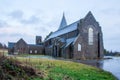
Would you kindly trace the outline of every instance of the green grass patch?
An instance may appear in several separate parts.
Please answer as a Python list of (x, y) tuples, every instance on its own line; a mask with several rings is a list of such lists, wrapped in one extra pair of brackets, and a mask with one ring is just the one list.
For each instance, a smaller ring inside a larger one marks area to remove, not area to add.
[[(68, 61), (55, 60), (41, 59), (29, 59), (18, 57), (17, 56), (17, 60), (21, 61), (34, 67), (38, 70), (39, 70), (45, 73), (43, 74), (45, 75), (43, 79), (42, 80), (116, 80), (116, 78), (110, 73), (97, 68), (82, 64)], [(35, 78), (31, 79), (33, 80), (41, 80), (41, 79), (37, 77)]]

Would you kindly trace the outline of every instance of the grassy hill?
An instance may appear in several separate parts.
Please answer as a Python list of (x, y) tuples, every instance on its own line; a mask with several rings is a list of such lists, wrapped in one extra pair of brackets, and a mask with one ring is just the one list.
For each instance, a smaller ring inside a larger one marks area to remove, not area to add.
[[(5, 76), (4, 77), (9, 79), (10, 80), (116, 80), (116, 79), (111, 73), (103, 71), (103, 70), (97, 68), (82, 64), (68, 61), (55, 60), (41, 59), (32, 59), (20, 57), (11, 57), (3, 58), (1, 55), (0, 60), (0, 73)], [(4, 79), (2, 80), (6, 80), (8, 79)], [(4, 68), (3, 66), (4, 64)], [(14, 76), (13, 74), (14, 72)]]
[(30, 65), (36, 69), (36, 70), (40, 71), (42, 75), (42, 79), (41, 79), (38, 77), (34, 77), (33, 80), (116, 80), (116, 78), (108, 72), (106, 72), (100, 69), (90, 66), (78, 63), (67, 61), (56, 60), (40, 59), (29, 59), (18, 57), (17, 56), (17, 60), (21, 61), (22, 62)]

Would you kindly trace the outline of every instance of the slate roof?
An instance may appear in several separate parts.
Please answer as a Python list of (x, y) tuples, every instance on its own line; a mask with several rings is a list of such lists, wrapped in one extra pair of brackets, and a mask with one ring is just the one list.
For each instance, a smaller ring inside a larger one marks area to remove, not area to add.
[(8, 48), (10, 48), (10, 49), (14, 47), (15, 43), (11, 42), (8, 42)]
[(27, 44), (30, 46), (43, 46), (43, 45), (31, 44)]
[(16, 44), (20, 43), (21, 42), (27, 45), (27, 43), (21, 38), (22, 39), (18, 40)]
[[(46, 40), (48, 40), (55, 37), (57, 37), (61, 35), (66, 34), (66, 33), (73, 31), (77, 29), (77, 23), (79, 23), (80, 22), (80, 20), (77, 21), (69, 25), (66, 25), (67, 23), (66, 23), (66, 20), (64, 14), (63, 14), (63, 17), (59, 29), (51, 34)], [(84, 20), (89, 20), (90, 21), (92, 19), (92, 22), (94, 20), (96, 21), (93, 15), (92, 15), (91, 11), (88, 12), (88, 14), (83, 18)], [(81, 20), (82, 20), (82, 19)], [(90, 19), (90, 20), (89, 20)], [(66, 25), (66, 26), (65, 25)]]
[(80, 20), (77, 21), (71, 24), (66, 26), (63, 28), (52, 33), (47, 39), (47, 40), (53, 38), (67, 33), (72, 31), (77, 30), (77, 24), (78, 24)]
[(76, 37), (71, 38), (67, 39), (66, 38), (66, 43), (65, 47), (67, 47), (72, 43), (75, 41)]
[(67, 24), (65, 17), (63, 12), (63, 16), (58, 30), (63, 28), (68, 25)]

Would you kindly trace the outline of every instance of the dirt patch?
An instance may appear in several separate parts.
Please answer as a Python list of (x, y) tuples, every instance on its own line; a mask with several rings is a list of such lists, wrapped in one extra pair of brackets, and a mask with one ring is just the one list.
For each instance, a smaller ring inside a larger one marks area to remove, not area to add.
[(25, 64), (13, 59), (10, 59), (4, 56), (0, 56), (0, 80), (28, 80), (34, 77), (38, 77), (42, 79), (44, 77), (44, 73), (35, 69), (32, 67), (28, 65), (25, 65)]

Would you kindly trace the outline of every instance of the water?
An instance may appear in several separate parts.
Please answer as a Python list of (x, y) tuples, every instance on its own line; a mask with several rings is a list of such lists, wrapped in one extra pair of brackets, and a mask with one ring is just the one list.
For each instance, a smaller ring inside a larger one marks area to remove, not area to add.
[(113, 59), (107, 59), (103, 61), (103, 65), (102, 69), (106, 70), (104, 71), (109, 71), (110, 72), (120, 80), (120, 57), (114, 57), (108, 56)]
[(26, 56), (26, 58), (36, 58), (49, 59), (54, 59), (54, 58), (50, 56), (45, 56), (39, 55), (35, 56), (37, 55), (28, 55), (30, 56)]
[(120, 80), (120, 57), (107, 56), (103, 57), (106, 59), (100, 60), (75, 60), (75, 62), (81, 63), (94, 66), (98, 68), (100, 68), (106, 71), (110, 72), (116, 77)]
[(48, 59), (56, 59), (50, 56), (40, 55), (28, 55), (24, 56), (14, 55), (7, 55), (9, 54), (5, 55), (8, 56), (15, 57), (13, 56), (20, 57), (31, 58), (35, 58)]

